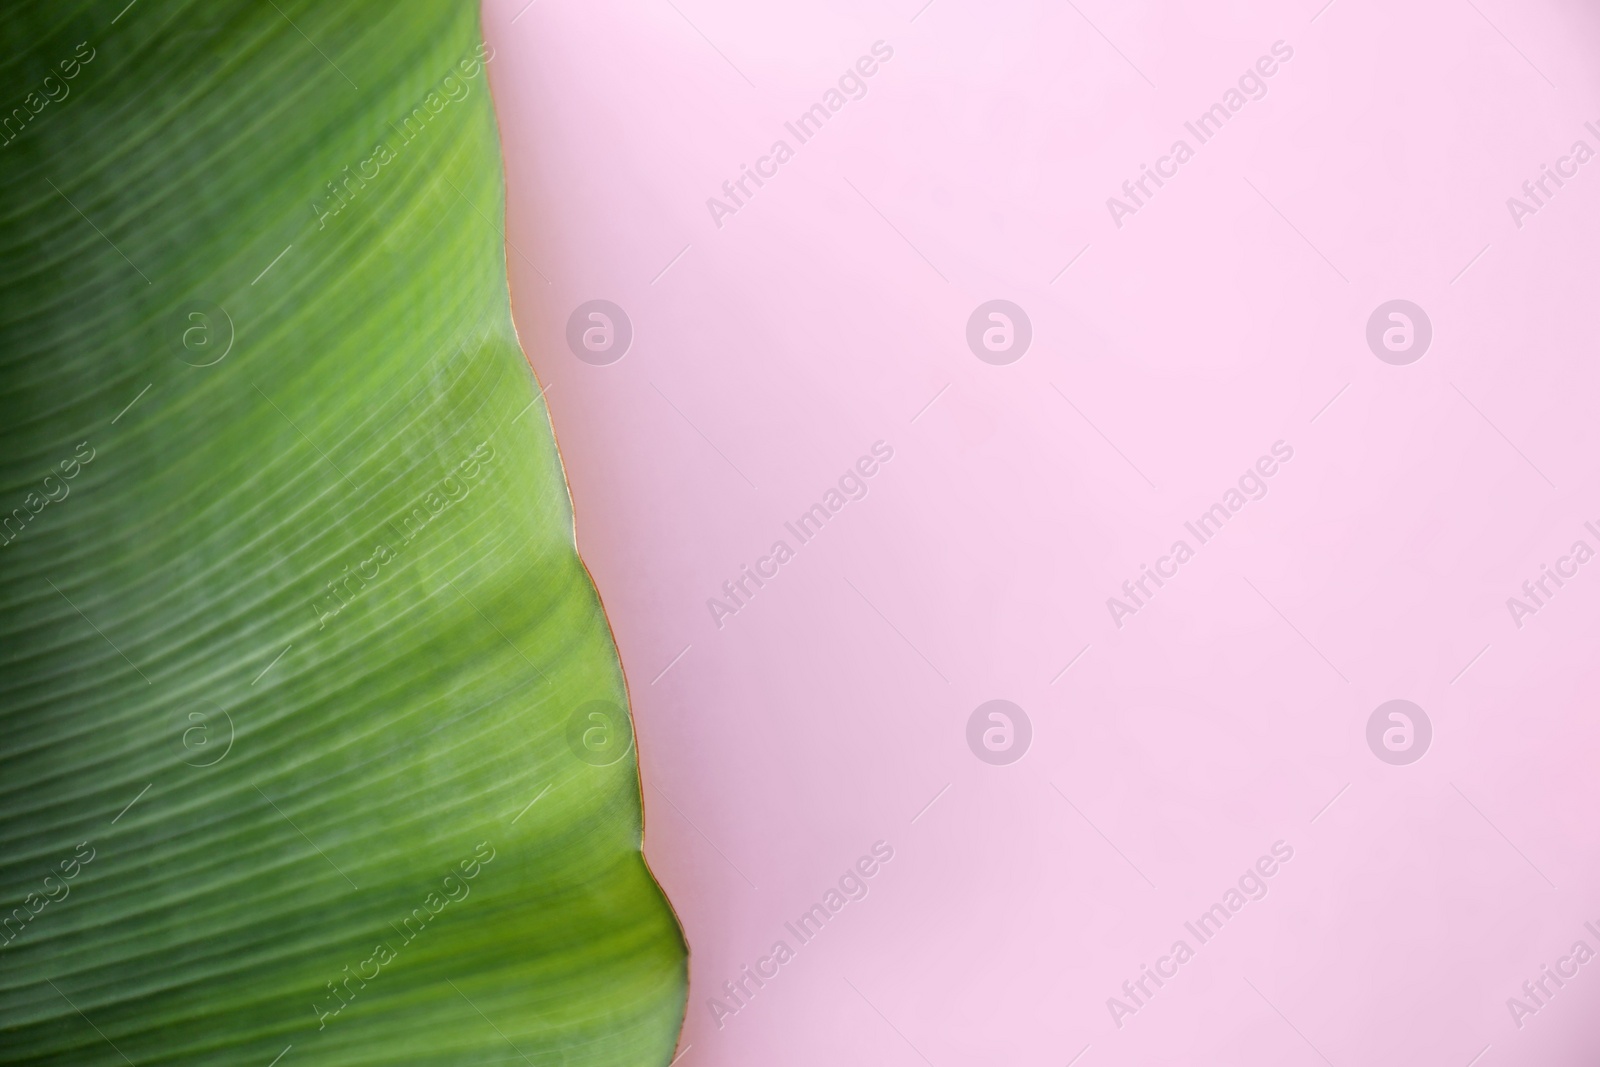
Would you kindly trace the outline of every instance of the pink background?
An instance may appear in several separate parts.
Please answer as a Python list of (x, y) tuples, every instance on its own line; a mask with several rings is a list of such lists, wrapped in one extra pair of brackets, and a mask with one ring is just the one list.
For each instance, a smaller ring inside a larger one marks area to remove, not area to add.
[[(1600, 923), (1593, 690), (1600, 561), (1588, 565), (1518, 629), (1505, 602), (1600, 520), (1593, 239), (1600, 222), (1600, 160), (1588, 164), (1518, 229), (1505, 201), (1600, 122), (1600, 14), (1574, 1), (1453, 0), (1171, 4), (906, 1), (753, 5), (720, 0), (486, 0), (492, 82), (505, 140), (514, 312), (549, 401), (572, 486), (580, 546), (608, 607), (632, 690), (647, 808), (647, 856), (684, 923), (693, 954), (683, 1066), (866, 1064), (1579, 1065), (1600, 1053), (1600, 962), (1590, 962), (1519, 1029), (1505, 1002)], [(895, 457), (735, 616), (716, 628), (705, 602), (758, 557), (878, 439)], [(1294, 458), (1120, 630), (1105, 603), (1158, 556), (1279, 439)], [(869, 886), (719, 1029), (707, 1002), (758, 958), (878, 840), (895, 850)], [(1105, 202), (1159, 155), (1279, 39), (1294, 57), (1120, 229)], [(1024, 358), (1006, 367), (981, 363), (964, 342), (968, 315), (993, 297), (1022, 305), (1035, 332)], [(1395, 297), (1417, 302), (1433, 321), (1432, 347), (1409, 367), (1381, 363), (1363, 336), (1372, 310)], [(621, 362), (593, 367), (566, 348), (567, 316), (595, 297), (622, 305), (636, 334)], [(1420, 762), (1391, 767), (1366, 746), (1367, 717), (1394, 697), (1425, 708), (1435, 736)], [(988, 766), (966, 746), (968, 715), (994, 697), (1026, 709), (1034, 739), (1019, 763)], [(1295, 855), (1208, 945), (1184, 930), (1280, 839)], [(809, 144), (784, 129), (880, 39), (894, 54)], [(781, 136), (797, 153), (720, 229), (705, 204)], [(1119, 1029), (1106, 1002), (1181, 937), (1198, 953)]]

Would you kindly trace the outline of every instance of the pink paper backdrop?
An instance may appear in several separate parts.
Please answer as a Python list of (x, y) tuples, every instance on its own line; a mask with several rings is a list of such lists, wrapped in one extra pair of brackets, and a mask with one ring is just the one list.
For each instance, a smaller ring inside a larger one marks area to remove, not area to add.
[[(727, 0), (486, 0), (492, 80), (506, 147), (511, 274), (518, 325), (548, 395), (576, 502), (579, 544), (606, 601), (631, 684), (647, 806), (647, 855), (684, 923), (693, 953), (683, 1067), (822, 1064), (1581, 1065), (1600, 1053), (1600, 883), (1593, 701), (1600, 567), (1573, 544), (1600, 551), (1594, 322), (1600, 159), (1600, 14), (1580, 2), (1472, 0), (1149, 3), (734, 3)], [(968, 317), (996, 298), (1022, 308), (1033, 336), (1020, 360), (987, 362), (967, 343)], [(1015, 702), (1032, 726), (1022, 759), (997, 765), (968, 718), (996, 698)], [(568, 319), (588, 300), (614, 301), (632, 326), (627, 352), (587, 350), (568, 346)], [(1412, 301), (1410, 349), (1368, 345), (1368, 318), (1389, 300)], [(1374, 709), (1398, 698), (1427, 716), (1381, 721), (1369, 746)], [(787, 527), (816, 503), (829, 517), (806, 542)], [(809, 940), (789, 928), (816, 903), (828, 920)], [(1216, 503), (1219, 529), (1188, 529)]]

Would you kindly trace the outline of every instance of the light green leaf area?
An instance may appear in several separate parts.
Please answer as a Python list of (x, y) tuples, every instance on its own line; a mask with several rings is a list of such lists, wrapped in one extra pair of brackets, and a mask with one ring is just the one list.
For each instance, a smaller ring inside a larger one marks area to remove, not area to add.
[(545, 406), (510, 323), (501, 164), (475, 3), (464, 0), (35, 0), (7, 3), (0, 24), (0, 790), (0, 1063), (37, 1065), (386, 1064), (666, 1065), (683, 1015), (686, 951), (675, 919), (642, 860), (639, 787), (624, 682), (605, 614), (575, 548), (570, 503)]

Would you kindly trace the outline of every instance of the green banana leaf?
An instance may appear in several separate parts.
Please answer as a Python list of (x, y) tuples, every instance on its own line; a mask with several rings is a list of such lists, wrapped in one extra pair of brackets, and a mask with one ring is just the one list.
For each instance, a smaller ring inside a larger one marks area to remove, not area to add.
[(468, 0), (8, 0), (0, 20), (0, 752), (0, 1064), (393, 1064), (666, 1065), (684, 1010), (686, 950), (676, 921), (642, 859), (639, 784), (622, 671), (595, 589), (575, 550), (571, 508), (546, 409), (509, 319), (500, 156), (476, 5)]

